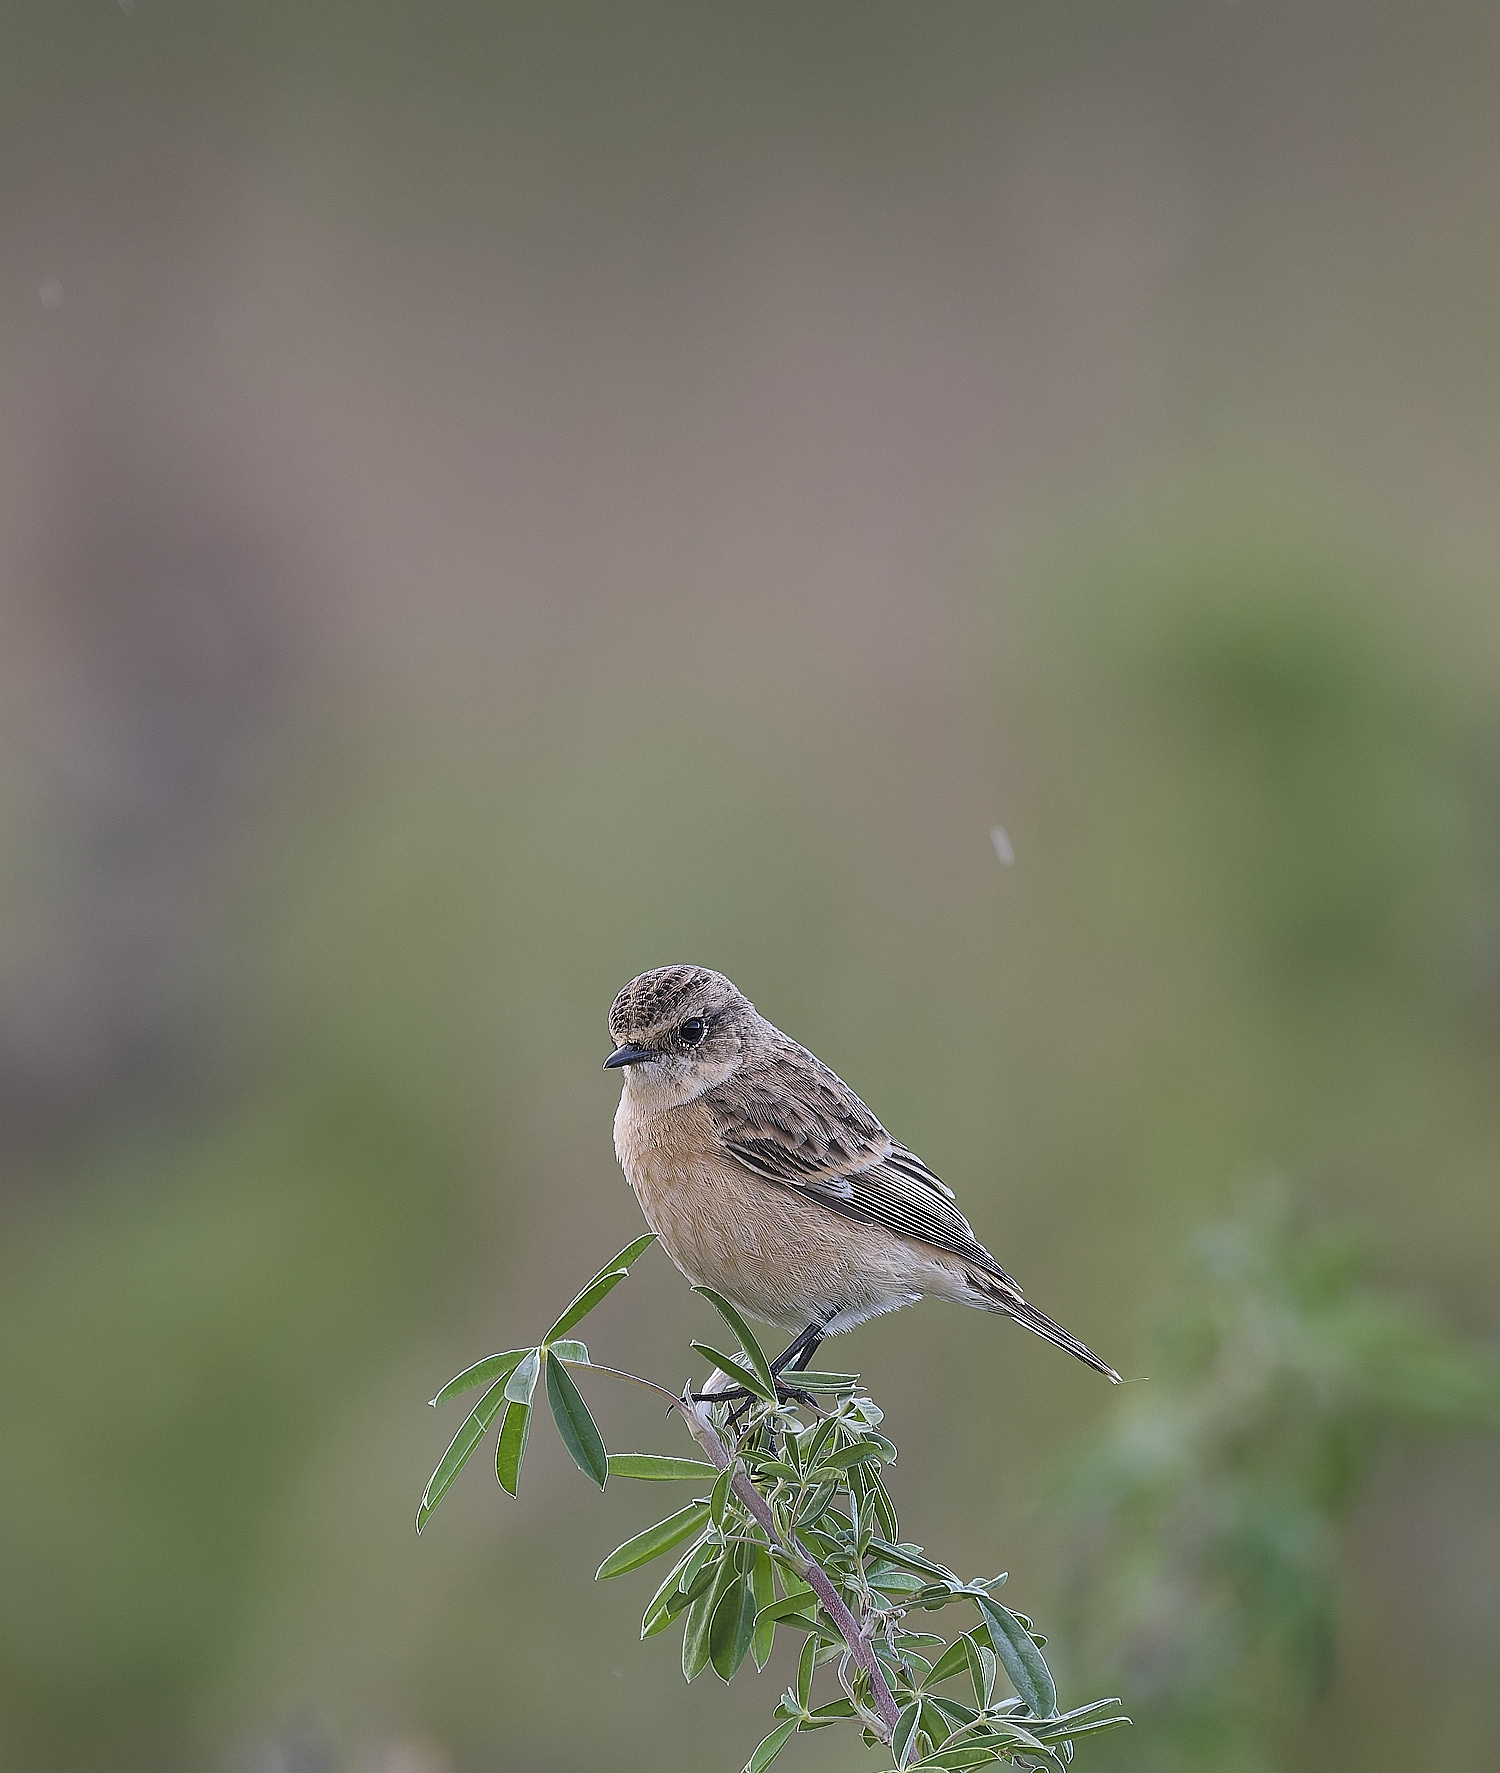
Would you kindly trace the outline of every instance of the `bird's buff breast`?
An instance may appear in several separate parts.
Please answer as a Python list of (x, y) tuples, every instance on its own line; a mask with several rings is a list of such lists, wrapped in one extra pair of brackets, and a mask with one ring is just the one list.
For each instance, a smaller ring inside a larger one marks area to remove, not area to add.
[(744, 1311), (793, 1333), (832, 1315), (852, 1312), (862, 1317), (905, 1303), (926, 1288), (914, 1284), (912, 1253), (882, 1228), (852, 1222), (742, 1169), (719, 1145), (709, 1113), (695, 1101), (651, 1112), (625, 1091), (615, 1121), (615, 1150), (648, 1223), (677, 1267), (693, 1284), (714, 1287)]

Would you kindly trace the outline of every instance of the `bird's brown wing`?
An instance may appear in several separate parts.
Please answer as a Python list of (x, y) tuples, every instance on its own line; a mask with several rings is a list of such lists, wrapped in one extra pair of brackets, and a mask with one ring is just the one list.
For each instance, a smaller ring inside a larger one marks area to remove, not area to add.
[(764, 1179), (799, 1191), (846, 1218), (882, 1225), (899, 1235), (918, 1239), (968, 1261), (1021, 1296), (1012, 1281), (977, 1240), (949, 1190), (914, 1153), (891, 1139), (885, 1128), (848, 1086), (810, 1053), (788, 1040), (746, 1078), (743, 1070), (707, 1095), (725, 1149), (742, 1166)]

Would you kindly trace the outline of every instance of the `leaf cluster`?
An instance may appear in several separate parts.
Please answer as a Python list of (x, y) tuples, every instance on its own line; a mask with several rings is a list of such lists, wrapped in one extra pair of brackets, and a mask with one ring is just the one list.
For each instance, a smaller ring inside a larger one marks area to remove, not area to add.
[[(714, 1364), (718, 1389), (702, 1405), (635, 1376), (595, 1365), (571, 1332), (625, 1275), (652, 1238), (635, 1241), (592, 1279), (537, 1345), (482, 1359), (443, 1387), (433, 1403), (485, 1387), (429, 1480), (416, 1518), (419, 1532), (498, 1416), (496, 1474), (503, 1489), (516, 1495), (537, 1385), (543, 1382), (553, 1420), (576, 1465), (602, 1488), (609, 1478), (697, 1483), (704, 1492), (625, 1542), (600, 1564), (597, 1579), (615, 1578), (677, 1553), (644, 1610), (640, 1635), (652, 1638), (681, 1622), (681, 1665), (689, 1682), (709, 1667), (728, 1684), (748, 1661), (765, 1668), (779, 1629), (802, 1636), (797, 1673), (775, 1707), (776, 1724), (751, 1757), (744, 1773), (763, 1773), (793, 1735), (853, 1720), (869, 1745), (885, 1745), (899, 1770), (970, 1769), (1000, 1764), (1063, 1769), (1079, 1739), (1127, 1722), (1111, 1699), (1063, 1712), (1032, 1621), (995, 1599), (1006, 1575), (966, 1581), (902, 1537), (885, 1475), (898, 1450), (878, 1429), (883, 1415), (852, 1374), (797, 1373), (794, 1390), (780, 1381), (755, 1335), (729, 1300), (700, 1288), (733, 1336), (734, 1352), (695, 1340), (694, 1349)], [(703, 1460), (656, 1453), (609, 1453), (568, 1369), (625, 1379), (668, 1397), (709, 1457)], [(908, 1615), (936, 1613), (959, 1602), (978, 1616), (953, 1638), (909, 1627)], [(835, 1691), (813, 1691), (820, 1667), (833, 1673)]]

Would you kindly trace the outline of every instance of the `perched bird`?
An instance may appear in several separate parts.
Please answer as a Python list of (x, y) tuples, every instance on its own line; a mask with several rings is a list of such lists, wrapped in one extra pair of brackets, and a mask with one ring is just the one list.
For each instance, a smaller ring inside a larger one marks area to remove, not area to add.
[(910, 1150), (898, 1143), (840, 1077), (759, 1014), (728, 978), (707, 968), (679, 964), (642, 973), (620, 992), (608, 1018), (615, 1049), (603, 1063), (626, 1073), (614, 1127), (615, 1150), (649, 1224), (676, 1265), (694, 1284), (711, 1286), (749, 1314), (797, 1335), (772, 1365), (777, 1372), (801, 1370), (825, 1337), (928, 1296), (1008, 1315), (1118, 1383), (1119, 1375), (1074, 1336), (1034, 1307), (974, 1236), (951, 1191)]

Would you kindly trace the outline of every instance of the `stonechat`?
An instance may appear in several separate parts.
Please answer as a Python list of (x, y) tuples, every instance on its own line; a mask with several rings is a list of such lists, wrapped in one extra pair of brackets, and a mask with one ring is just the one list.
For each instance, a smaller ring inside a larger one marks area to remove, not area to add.
[(695, 1284), (715, 1288), (742, 1310), (796, 1336), (772, 1365), (777, 1372), (803, 1370), (824, 1338), (927, 1296), (1009, 1316), (1118, 1383), (1120, 1375), (1065, 1329), (1038, 1310), (974, 1236), (951, 1191), (912, 1151), (895, 1141), (855, 1093), (827, 1066), (761, 1016), (729, 979), (705, 967), (678, 965), (644, 972), (619, 992), (608, 1021), (615, 1048), (604, 1063), (625, 1073), (614, 1129), (615, 1150), (647, 1220), (678, 1269)]

